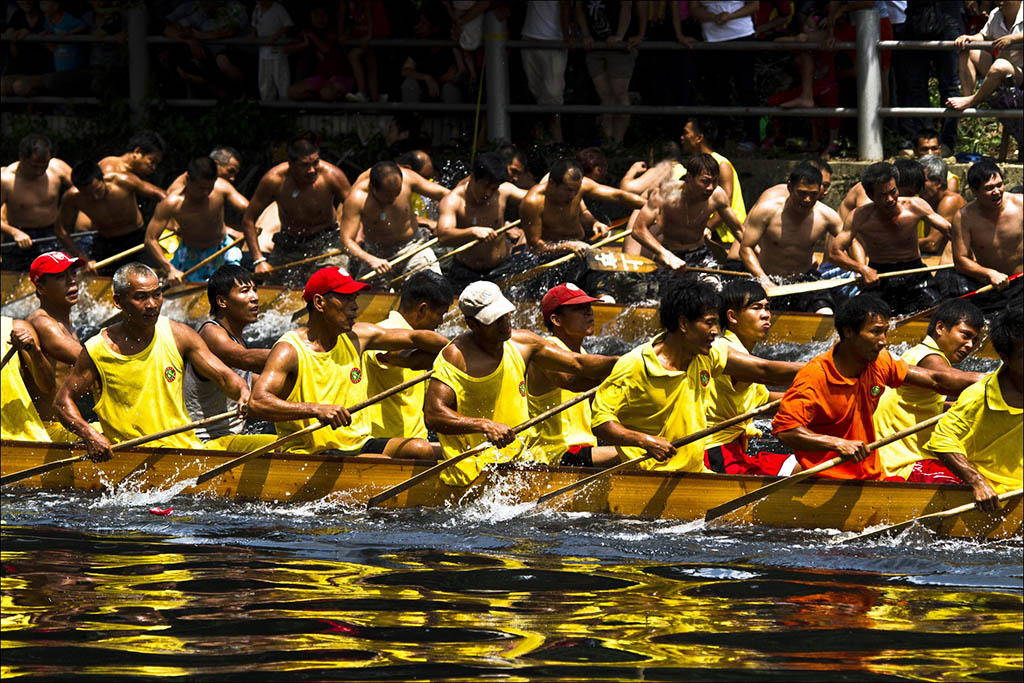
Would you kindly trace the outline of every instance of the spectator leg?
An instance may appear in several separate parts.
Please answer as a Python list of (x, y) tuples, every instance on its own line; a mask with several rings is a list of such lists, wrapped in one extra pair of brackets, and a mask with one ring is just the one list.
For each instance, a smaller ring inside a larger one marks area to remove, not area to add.
[[(900, 88), (905, 106), (910, 107), (930, 107), (928, 79), (930, 59), (928, 53), (921, 51), (900, 51), (902, 55), (901, 66), (899, 71), (901, 80)], [(920, 118), (907, 118), (906, 125), (909, 140), (918, 131), (931, 125), (924, 119)]]
[(259, 93), (261, 101), (269, 101), (277, 99), (277, 95), (275, 79), (275, 65), (273, 60), (265, 59), (260, 59), (258, 64), (257, 79)]
[(807, 107), (814, 107), (813, 86), (814, 62), (809, 52), (799, 52), (795, 56), (800, 79), (800, 87), (798, 92), (793, 98), (783, 102), (779, 106), (784, 108)]
[(274, 60), (275, 85), (277, 92), (277, 98), (282, 99), (287, 99), (291, 76), (290, 67), (287, 57), (279, 57)]
[(980, 50), (966, 50), (960, 52), (958, 56), (958, 65), (960, 82), (962, 87), (962, 94), (968, 96), (973, 93), (976, 87), (978, 77), (984, 77), (992, 63), (991, 53)]
[(355, 79), (357, 87), (357, 93), (365, 96), (367, 92), (365, 71), (363, 67), (362, 56), (364, 52), (364, 48), (354, 48), (348, 51), (347, 57)]
[[(953, 52), (934, 52), (929, 55), (937, 78), (939, 93), (939, 101), (944, 103), (950, 98), (960, 94), (960, 84), (957, 59), (957, 54)], [(951, 150), (955, 150), (957, 138), (959, 122), (957, 118), (946, 118), (942, 121), (939, 140)]]

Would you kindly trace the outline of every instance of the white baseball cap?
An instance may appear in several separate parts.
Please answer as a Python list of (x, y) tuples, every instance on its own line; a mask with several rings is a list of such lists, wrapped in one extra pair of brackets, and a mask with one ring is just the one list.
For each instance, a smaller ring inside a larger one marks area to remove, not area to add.
[(503, 316), (514, 311), (515, 305), (503, 296), (501, 289), (494, 283), (487, 281), (478, 281), (467, 286), (462, 292), (459, 298), (459, 308), (466, 316), (474, 319), (485, 325), (490, 325)]

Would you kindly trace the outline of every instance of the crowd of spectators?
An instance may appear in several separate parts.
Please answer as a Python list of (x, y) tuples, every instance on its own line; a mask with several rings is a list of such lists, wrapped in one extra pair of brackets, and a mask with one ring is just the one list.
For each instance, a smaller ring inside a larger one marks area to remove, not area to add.
[[(509, 55), (512, 101), (553, 105), (565, 103), (715, 105), (856, 106), (855, 56), (852, 51), (805, 48), (799, 43), (855, 40), (855, 10), (877, 7), (882, 39), (956, 40), (960, 47), (936, 51), (882, 51), (884, 104), (912, 107), (929, 107), (929, 78), (936, 78), (939, 101), (957, 109), (980, 105), (997, 93), (1008, 103), (1002, 86), (1021, 87), (1022, 2), (1015, 0), (891, 0), (838, 2), (825, 0), (529, 0), (338, 0), (334, 2), (258, 0), (155, 0), (146, 3), (151, 33), (171, 40), (150, 46), (154, 82), (163, 97), (218, 98), (338, 102), (475, 102), (483, 73), (483, 21), (488, 10), (508, 20), (509, 38), (531, 41), (568, 41), (571, 49), (525, 48)], [(5, 3), (3, 94), (18, 96), (99, 94), (126, 86), (125, 0), (20, 0)], [(791, 118), (762, 119), (739, 116), (728, 129), (741, 150), (767, 149), (790, 137)], [(573, 125), (573, 142), (582, 137), (612, 145), (623, 143), (631, 120), (628, 113), (590, 117), (591, 127)], [(793, 51), (710, 51), (686, 49), (701, 41), (718, 43), (749, 40), (793, 42)], [(838, 118), (816, 124), (811, 150), (828, 154), (835, 150), (840, 127)], [(113, 43), (52, 43), (23, 41), (24, 36), (48, 34), (114, 36)], [(563, 124), (559, 116), (537, 116), (528, 134), (563, 141)], [(887, 122), (893, 134), (908, 142), (917, 130), (936, 125), (930, 120), (905, 118)], [(383, 38), (449, 40), (452, 46), (374, 46), (367, 41)], [(951, 151), (957, 148), (957, 119), (941, 121), (941, 142)], [(640, 49), (648, 41), (672, 41), (684, 49)], [(997, 40), (998, 51), (970, 49), (971, 42)], [(270, 44), (223, 43), (229, 38), (258, 38)]]

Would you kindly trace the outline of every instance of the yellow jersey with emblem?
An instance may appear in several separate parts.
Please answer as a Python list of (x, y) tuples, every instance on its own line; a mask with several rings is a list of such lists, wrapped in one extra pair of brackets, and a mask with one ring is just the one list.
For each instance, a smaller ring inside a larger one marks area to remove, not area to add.
[[(350, 407), (366, 399), (366, 387), (360, 355), (354, 346), (348, 334), (341, 334), (331, 351), (321, 352), (315, 351), (294, 330), (282, 336), (277, 343), (291, 345), (299, 358), (294, 387), (285, 399), (289, 402), (329, 404)], [(329, 449), (358, 452), (370, 438), (370, 417), (366, 409), (352, 414), (351, 425), (338, 428), (324, 427), (287, 444), (287, 451), (299, 453), (315, 453)], [(276, 430), (279, 437), (293, 433), (317, 422), (312, 417), (300, 420), (276, 422)]]
[[(654, 349), (657, 338), (621, 356), (610, 374), (601, 385), (595, 397), (593, 408), (593, 427), (615, 420), (628, 429), (674, 441), (707, 427), (706, 406), (711, 382), (723, 372), (728, 356), (727, 349), (713, 344), (709, 354), (695, 356), (684, 371), (671, 371), (663, 368)], [(705, 443), (701, 440), (677, 449), (675, 456), (662, 463), (650, 458), (639, 465), (643, 469), (666, 471), (709, 472), (704, 465)], [(631, 460), (645, 454), (644, 449), (633, 447), (617, 447), (621, 457)]]
[[(493, 372), (481, 377), (472, 376), (451, 364), (439, 354), (434, 363), (432, 381), (439, 381), (451, 388), (456, 398), (455, 412), (470, 418), (483, 418), (514, 427), (528, 420), (529, 414), (526, 397), (525, 362), (512, 341), (508, 340), (503, 343), (501, 361)], [(440, 480), (449, 485), (466, 486), (478, 477), (481, 471), (489, 464), (509, 461), (521, 457), (532, 437), (528, 432), (519, 434), (513, 442), (504, 448), (491, 447), (442, 471)], [(444, 458), (449, 459), (487, 441), (483, 433), (466, 434), (437, 434)]]
[[(873, 415), (875, 435), (884, 436), (896, 433), (943, 412), (944, 405), (943, 396), (933, 391), (906, 383), (897, 388), (886, 388)], [(877, 452), (885, 477), (909, 478), (915, 462), (936, 457), (924, 449), (934, 429), (930, 427), (881, 448)], [(919, 344), (912, 347), (900, 357), (909, 365), (916, 366), (926, 357), (937, 354), (947, 366), (951, 364), (932, 337), (928, 336)]]
[[(427, 382), (421, 382), (401, 392), (385, 399), (367, 408), (370, 417), (371, 435), (376, 438), (389, 438), (398, 436), (428, 439), (428, 431), (424, 423), (423, 410)], [(422, 372), (383, 363), (378, 359), (382, 352), (368, 352), (363, 355), (366, 374), (367, 395), (372, 396), (418, 376)], [(409, 330), (413, 329), (399, 311), (390, 311), (388, 318), (376, 324), (382, 328)]]
[[(736, 381), (728, 375), (720, 374), (710, 383), (705, 408), (705, 416), (708, 424), (715, 424), (749, 411), (768, 403), (770, 394), (764, 384)], [(752, 418), (742, 423), (721, 430), (707, 437), (704, 446), (705, 450), (730, 443), (742, 437), (745, 452), (747, 438), (761, 436), (762, 432), (754, 426)], [(714, 345), (719, 346), (727, 355), (729, 347), (744, 353), (749, 353), (740, 340), (732, 330), (726, 330), (721, 337), (715, 340)]]
[[(179, 427), (192, 421), (184, 409), (183, 392), (183, 377), (184, 363), (176, 345), (169, 319), (161, 315), (157, 320), (152, 338), (147, 346), (137, 354), (125, 355), (113, 350), (100, 332), (85, 343), (85, 349), (97, 369), (100, 381), (99, 394), (94, 409), (99, 419), (102, 433), (114, 444), (141, 436)], [(192, 430), (148, 442), (146, 446), (175, 448), (201, 448), (201, 443)]]
[[(734, 165), (725, 157), (717, 152), (709, 153), (719, 164), (726, 163), (730, 167), (733, 187), (733, 191), (730, 205), (741, 225), (745, 220), (747, 215), (738, 173)], [(709, 226), (721, 242), (728, 243), (735, 241), (734, 235), (715, 212), (709, 218)], [(673, 167), (671, 176), (672, 180), (679, 180), (687, 173), (684, 165), (676, 163)]]
[[(589, 401), (581, 401), (540, 423), (533, 428), (534, 437), (530, 447), (533, 459), (557, 466), (570, 446), (596, 446), (596, 440), (591, 431), (591, 407)], [(527, 400), (530, 417), (533, 417), (574, 398), (578, 393), (557, 387), (543, 394), (537, 395), (531, 393), (527, 383)], [(555, 336), (550, 336), (545, 340), (569, 352), (564, 342)]]
[(1008, 405), (1003, 397), (998, 378), (1005, 371), (1004, 367), (964, 390), (955, 403), (937, 423), (931, 437), (924, 447), (933, 453), (951, 452), (963, 454), (982, 476), (987, 479), (998, 494), (1021, 488), (1023, 471), (1021, 448), (1024, 431), (1022, 409)]
[[(0, 435), (4, 439), (10, 439), (28, 441), (51, 441), (46, 427), (40, 417), (24, 381), (19, 353), (14, 353), (9, 362), (5, 365), (0, 373)], [(6, 316), (0, 316), (0, 337), (2, 337), (2, 352), (5, 357), (11, 347), (10, 339), (13, 329), (13, 319)]]

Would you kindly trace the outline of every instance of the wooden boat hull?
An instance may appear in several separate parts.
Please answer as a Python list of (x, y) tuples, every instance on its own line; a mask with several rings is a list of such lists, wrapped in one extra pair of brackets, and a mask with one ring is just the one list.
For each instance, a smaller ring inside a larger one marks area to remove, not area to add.
[[(660, 330), (657, 308), (611, 304), (594, 304), (595, 335), (626, 340), (638, 340), (650, 338)], [(802, 344), (813, 341), (826, 342), (834, 338), (833, 317), (810, 313), (782, 312), (774, 314), (773, 325), (766, 340), (767, 344), (786, 343)], [(209, 312), (205, 285), (190, 285), (189, 293), (165, 304), (165, 311), (170, 317), (185, 322), (194, 322), (206, 317)], [(275, 311), (289, 315), (305, 306), (301, 291), (277, 286), (260, 286), (259, 291), (261, 312)], [(387, 317), (389, 311), (397, 307), (398, 294), (379, 292), (359, 295), (360, 310), (359, 321), (376, 322)], [(891, 344), (916, 343), (923, 339), (927, 330), (927, 320), (912, 321), (890, 332), (888, 338)], [(2, 272), (2, 290), (7, 300), (34, 290), (27, 277), (20, 273)], [(519, 305), (513, 324), (518, 327), (539, 330), (543, 329), (539, 305), (532, 302)], [(93, 301), (109, 301), (111, 297), (110, 278), (85, 278), (80, 285)], [(997, 357), (987, 337), (976, 355), (987, 358)], [(453, 308), (449, 315), (458, 320), (457, 310)]]
[[(369, 497), (403, 481), (430, 466), (421, 462), (283, 454), (261, 457), (197, 487), (185, 482), (239, 454), (216, 451), (141, 448), (118, 453), (112, 461), (100, 464), (81, 462), (12, 485), (18, 487), (99, 491), (128, 487), (134, 490), (173, 490), (184, 494), (206, 495), (238, 501), (305, 502), (329, 497), (341, 504), (362, 505)], [(872, 526), (897, 523), (973, 501), (971, 489), (965, 486), (822, 480), (801, 483), (723, 518), (722, 524), (743, 523), (783, 528), (828, 529), (857, 532)], [(565, 496), (556, 503), (566, 510), (652, 519), (691, 520), (701, 518), (707, 509), (762, 486), (770, 477), (650, 472), (635, 471), (612, 475), (573, 496)], [(424, 482), (384, 504), (391, 507), (437, 507), (500, 499), (509, 504), (533, 501), (544, 493), (577, 480), (594, 471), (583, 468), (503, 468), (486, 472), (468, 488), (448, 487), (436, 479)], [(945, 536), (1003, 538), (1021, 534), (1023, 500), (1018, 497), (994, 515), (971, 512), (943, 522), (934, 529)], [(70, 456), (70, 445), (3, 441), (0, 467), (4, 475)]]

